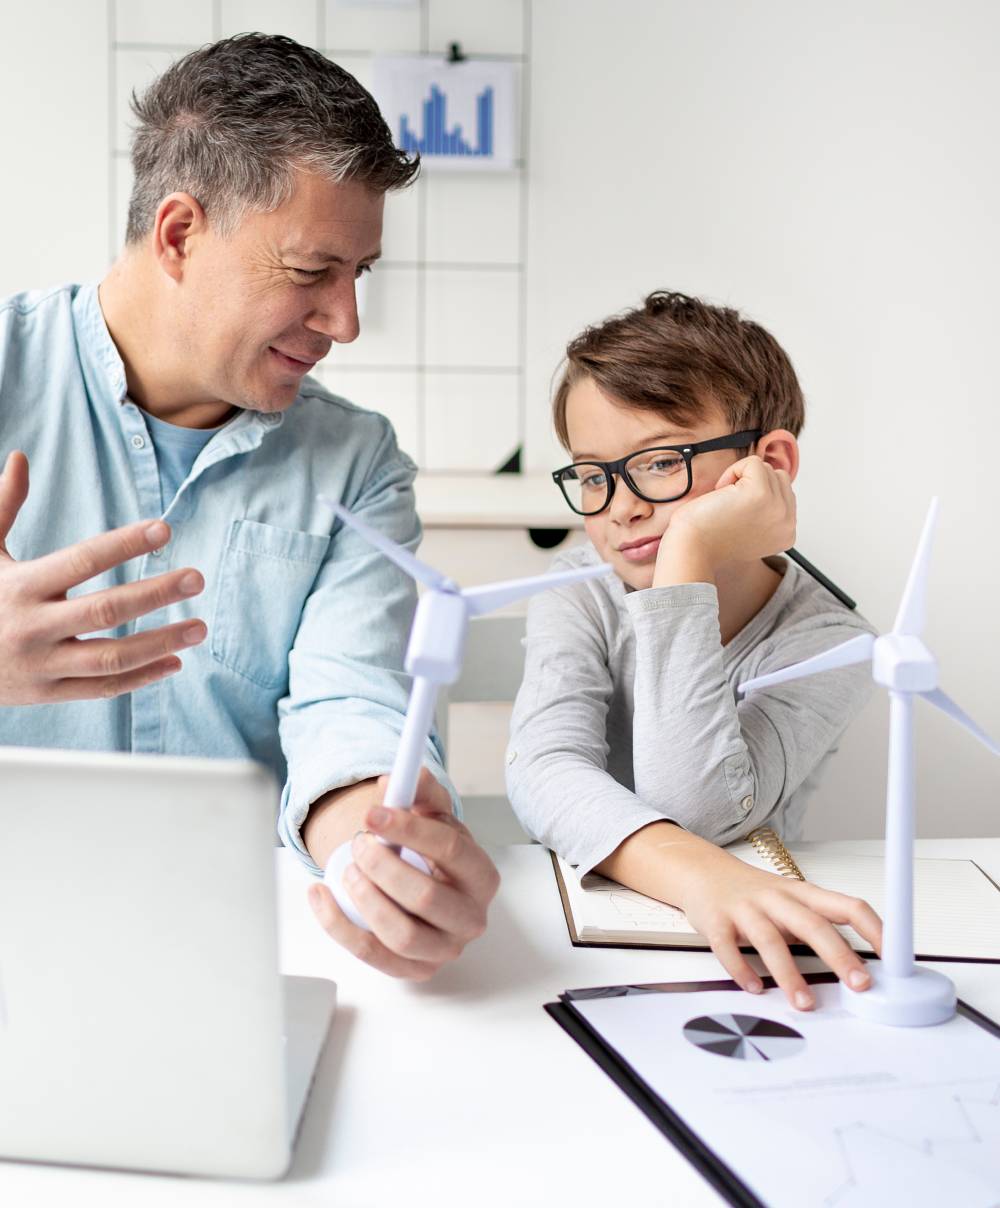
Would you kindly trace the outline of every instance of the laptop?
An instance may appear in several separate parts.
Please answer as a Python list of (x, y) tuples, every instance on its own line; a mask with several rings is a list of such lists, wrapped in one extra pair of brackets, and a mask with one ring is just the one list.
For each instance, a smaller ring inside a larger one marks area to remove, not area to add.
[(290, 1163), (294, 1138), (334, 1009), (335, 984), (321, 979), (280, 977), (274, 855), (277, 788), (268, 771), (251, 762), (0, 748), (0, 1157), (204, 1176), (268, 1179), (281, 1177)]

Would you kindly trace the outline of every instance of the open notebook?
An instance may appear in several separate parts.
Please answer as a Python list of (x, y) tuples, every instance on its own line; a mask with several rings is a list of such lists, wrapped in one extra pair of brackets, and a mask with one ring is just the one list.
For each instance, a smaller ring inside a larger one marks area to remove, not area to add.
[[(1000, 889), (973, 861), (962, 859), (917, 858), (915, 862), (914, 895), (915, 907), (914, 936), (917, 959), (974, 960), (1000, 962)], [(591, 872), (579, 879), (574, 868), (552, 853), (553, 864), (572, 943), (583, 946), (708, 948), (705, 938), (692, 928), (683, 912)], [(816, 842), (802, 844), (790, 855), (770, 828), (762, 828), (751, 835), (752, 842), (737, 843), (725, 849), (752, 865), (780, 875), (796, 877), (868, 901), (878, 913), (883, 914), (883, 857), (848, 855)], [(855, 950), (871, 956), (865, 941), (849, 927), (838, 928)]]

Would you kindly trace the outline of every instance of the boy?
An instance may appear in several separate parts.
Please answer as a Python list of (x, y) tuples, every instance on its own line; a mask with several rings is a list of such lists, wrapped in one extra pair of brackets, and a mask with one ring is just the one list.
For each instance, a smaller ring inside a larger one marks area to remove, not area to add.
[(737, 948), (742, 940), (753, 945), (796, 1007), (809, 1010), (815, 1002), (787, 947), (789, 936), (805, 941), (855, 990), (871, 984), (863, 964), (831, 925), (848, 922), (879, 950), (882, 926), (868, 904), (806, 884), (788, 882), (745, 865), (719, 848), (767, 822), (792, 839), (799, 833), (808, 785), (866, 699), (870, 680), (863, 668), (836, 671), (737, 699), (736, 687), (749, 678), (801, 660), (871, 628), (795, 565), (777, 556), (794, 543), (798, 434), (803, 422), (803, 397), (790, 361), (771, 335), (736, 312), (675, 293), (657, 292), (640, 307), (585, 331), (571, 343), (554, 402), (555, 427), (573, 462), (553, 475), (572, 509), (584, 515), (589, 542), (558, 557), (561, 567), (609, 561), (617, 574), (533, 598), (528, 617), (525, 678), (514, 709), (507, 781), (510, 799), (527, 831), (576, 865), (681, 907), (740, 986), (758, 993), (762, 983)]

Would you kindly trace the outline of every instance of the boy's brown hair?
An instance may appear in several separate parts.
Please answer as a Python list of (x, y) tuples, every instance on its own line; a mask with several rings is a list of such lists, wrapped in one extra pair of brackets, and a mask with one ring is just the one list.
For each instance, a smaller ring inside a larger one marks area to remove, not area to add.
[(658, 412), (684, 427), (698, 421), (714, 400), (721, 407), (733, 431), (787, 429), (797, 436), (804, 422), (804, 398), (794, 370), (786, 353), (770, 333), (732, 308), (716, 306), (677, 292), (654, 291), (643, 304), (587, 328), (567, 346), (565, 366), (553, 398), (554, 425), (562, 445), (569, 449), (565, 407), (573, 383), (588, 376), (614, 402)]

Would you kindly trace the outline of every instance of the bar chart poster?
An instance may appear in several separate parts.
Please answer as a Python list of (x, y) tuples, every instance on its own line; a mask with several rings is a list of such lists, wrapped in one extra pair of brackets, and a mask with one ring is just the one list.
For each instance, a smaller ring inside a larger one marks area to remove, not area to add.
[(454, 62), (420, 56), (389, 56), (376, 59), (374, 93), (397, 146), (411, 155), (418, 152), (428, 167), (462, 171), (507, 170), (515, 168), (519, 156), (518, 93), (520, 78), (518, 63), (510, 61), (465, 60)]

